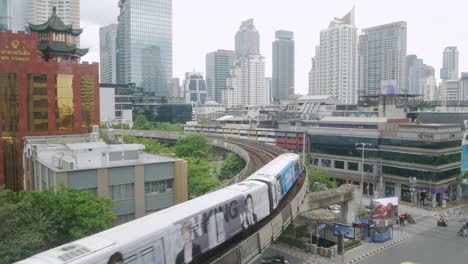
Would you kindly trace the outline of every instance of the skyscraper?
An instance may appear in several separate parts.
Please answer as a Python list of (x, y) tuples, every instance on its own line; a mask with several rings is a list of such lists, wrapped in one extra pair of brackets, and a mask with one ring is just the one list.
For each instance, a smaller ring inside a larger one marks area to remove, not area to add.
[(254, 18), (242, 22), (240, 27), (236, 34), (235, 39), (235, 51), (237, 56), (257, 55), (260, 54), (260, 50), (259, 45), (260, 41), (259, 33), (256, 29), (254, 25)]
[(420, 59), (415, 55), (408, 55), (406, 59), (406, 89), (409, 94), (418, 94), (422, 95), (427, 100), (433, 100), (434, 96), (427, 95), (435, 93), (430, 89), (433, 89), (432, 85), (435, 80), (434, 72), (434, 68), (430, 66), (424, 64), (422, 59)]
[(227, 107), (250, 106), (259, 106), (264, 105), (266, 100), (265, 83), (265, 64), (264, 57), (260, 55), (250, 55), (245, 57), (241, 57), (237, 59), (234, 66), (231, 70), (230, 76), (227, 80), (227, 88), (224, 94), (224, 102)]
[(21, 31), (25, 31), (26, 21), (26, 17), (25, 19), (26, 11), (25, 13), (26, 7), (26, 0), (0, 0), (0, 30), (8, 29), (14, 32)]
[(359, 92), (364, 95), (377, 95), (381, 93), (382, 83), (392, 82), (398, 87), (394, 87), (399, 94), (407, 93), (406, 84), (406, 57), (407, 35), (407, 29), (406, 22), (396, 22), (365, 29), (359, 39)]
[(264, 57), (260, 55), (259, 44), (259, 34), (253, 23), (253, 19), (249, 19), (241, 23), (241, 25), (235, 36), (235, 49), (237, 57), (232, 68), (231, 68), (229, 77), (227, 80), (227, 87), (223, 94), (223, 101), (227, 107), (248, 106), (253, 106), (264, 105), (266, 101), (265, 82), (265, 61)]
[[(27, 22), (35, 24), (40, 24), (46, 22), (52, 14), (53, 7), (56, 7), (56, 14), (62, 21), (65, 25), (71, 24), (76, 29), (80, 28), (80, 0), (22, 0), (26, 1), (25, 16)], [(76, 40), (79, 46), (79, 39)], [(15, 2), (20, 0), (12, 0)]]
[(155, 93), (156, 96), (169, 96), (169, 88), (172, 76), (172, 0), (155, 0), (151, 1), (143, 0), (119, 0), (120, 14), (118, 20), (117, 43), (117, 82), (122, 84), (131, 83), (135, 83), (137, 87), (142, 87), (147, 90)]
[(328, 28), (320, 32), (320, 44), (316, 49), (316, 55), (312, 62), (312, 70), (309, 76), (309, 93), (313, 95), (331, 95), (335, 97), (342, 103), (355, 103), (357, 99), (357, 73), (358, 69), (357, 56), (358, 41), (357, 28), (354, 22), (354, 8), (342, 18), (336, 18), (330, 23)]
[(275, 33), (276, 40), (273, 43), (273, 49), (272, 90), (273, 101), (278, 102), (292, 99), (294, 95), (294, 66), (295, 58), (293, 34), (291, 31), (280, 30)]
[(117, 28), (117, 24), (113, 24), (100, 28), (100, 83), (116, 83), (116, 44)]
[(459, 76), (459, 53), (457, 47), (453, 46), (449, 46), (444, 49), (443, 56), (443, 63), (442, 68), (440, 74), (440, 78), (444, 80), (458, 80)]
[(208, 90), (208, 96), (214, 101), (221, 103), (222, 101), (222, 96), (223, 92), (226, 88), (226, 81), (229, 76), (230, 70), (233, 65), (235, 59), (235, 55), (234, 51), (226, 50), (217, 50), (217, 51), (206, 54), (206, 82)]

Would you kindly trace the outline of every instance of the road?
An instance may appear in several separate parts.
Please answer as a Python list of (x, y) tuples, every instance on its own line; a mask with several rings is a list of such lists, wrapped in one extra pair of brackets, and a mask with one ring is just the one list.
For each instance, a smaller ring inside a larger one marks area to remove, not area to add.
[(412, 225), (406, 224), (401, 231), (409, 235), (409, 239), (391, 248), (386, 250), (381, 253), (367, 258), (359, 263), (372, 264), (376, 263), (383, 264), (396, 264), (406, 261), (411, 261), (420, 264), (456, 264), (458, 263), (463, 264), (468, 263), (468, 237), (457, 236), (457, 232), (463, 224), (461, 221), (468, 221), (468, 205), (462, 208), (464, 217), (448, 217), (448, 227), (440, 227), (436, 226), (435, 216), (426, 216), (418, 219), (416, 224)]

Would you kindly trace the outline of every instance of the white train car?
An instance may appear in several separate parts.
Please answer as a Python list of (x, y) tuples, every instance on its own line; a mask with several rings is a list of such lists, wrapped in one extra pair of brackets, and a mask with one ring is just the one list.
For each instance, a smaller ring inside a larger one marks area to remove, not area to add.
[(140, 264), (179, 264), (197, 261), (204, 253), (213, 249), (232, 237), (250, 228), (270, 214), (270, 207), (268, 196), (268, 188), (266, 184), (258, 181), (247, 181), (232, 185), (186, 202), (96, 234), (41, 253), (17, 263), (26, 264), (70, 264), (109, 263), (111, 257), (121, 258), (125, 263)]
[(248, 181), (252, 180), (261, 181), (267, 183), (269, 187), (269, 195), (271, 208), (272, 212), (278, 205), (282, 199), (289, 191), (302, 171), (302, 167), (299, 155), (292, 153), (286, 153), (288, 154), (283, 154), (271, 161), (246, 179)]

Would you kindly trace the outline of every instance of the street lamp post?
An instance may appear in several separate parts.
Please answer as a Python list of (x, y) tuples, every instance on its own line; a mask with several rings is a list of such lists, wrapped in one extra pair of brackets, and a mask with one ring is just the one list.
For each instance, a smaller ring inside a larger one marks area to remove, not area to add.
[(362, 207), (362, 201), (363, 191), (364, 181), (363, 183), (364, 175), (364, 157), (366, 146), (370, 146), (372, 145), (368, 143), (364, 143), (360, 142), (362, 143), (355, 143), (356, 147), (360, 147), (359, 146), (362, 148), (355, 148), (362, 150), (361, 161), (361, 181), (360, 185), (361, 193), (360, 203), (360, 207)]

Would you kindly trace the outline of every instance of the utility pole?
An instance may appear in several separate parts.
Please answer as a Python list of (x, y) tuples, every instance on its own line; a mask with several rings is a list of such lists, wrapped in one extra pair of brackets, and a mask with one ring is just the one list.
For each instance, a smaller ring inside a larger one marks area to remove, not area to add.
[(355, 143), (356, 147), (360, 147), (359, 146), (362, 148), (355, 148), (362, 150), (361, 161), (361, 181), (360, 186), (361, 192), (360, 205), (360, 209), (362, 206), (362, 197), (364, 193), (363, 188), (364, 184), (363, 180), (364, 176), (364, 157), (366, 146), (370, 146), (372, 145), (368, 143), (364, 143), (360, 142), (362, 143)]

